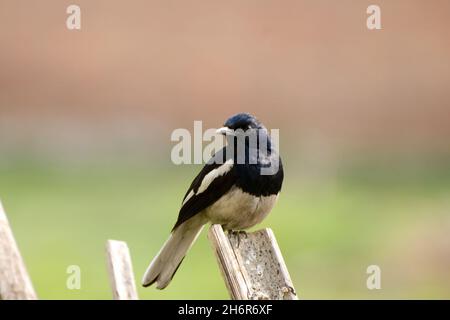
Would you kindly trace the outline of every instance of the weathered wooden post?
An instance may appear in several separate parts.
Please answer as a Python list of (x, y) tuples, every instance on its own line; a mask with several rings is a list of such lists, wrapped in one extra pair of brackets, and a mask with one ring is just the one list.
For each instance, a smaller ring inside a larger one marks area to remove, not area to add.
[(268, 228), (251, 233), (247, 233), (225, 234), (220, 225), (212, 225), (209, 231), (208, 236), (215, 252), (221, 272), (228, 290), (232, 298), (238, 300), (262, 300), (266, 299), (275, 300), (296, 300), (297, 296), (284, 261), (272, 230)]
[(113, 299), (118, 300), (137, 300), (138, 298), (133, 271), (130, 254), (127, 244), (125, 242), (113, 240), (108, 240), (106, 244), (107, 262), (109, 276), (113, 294)]
[(15, 240), (7, 218), (0, 200), (0, 300), (35, 300), (37, 297), (28, 274), (23, 260)]

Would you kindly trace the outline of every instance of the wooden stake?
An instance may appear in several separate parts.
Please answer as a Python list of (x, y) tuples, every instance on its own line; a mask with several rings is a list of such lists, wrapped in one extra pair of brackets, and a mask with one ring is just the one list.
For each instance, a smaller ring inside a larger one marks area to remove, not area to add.
[(112, 240), (108, 240), (106, 244), (107, 261), (109, 276), (113, 294), (113, 298), (116, 300), (137, 300), (138, 298), (129, 250), (127, 245), (125, 242)]
[(36, 300), (37, 297), (28, 274), (23, 260), (15, 240), (7, 218), (1, 203), (0, 201), (0, 300)]
[(271, 229), (264, 229), (251, 233), (225, 234), (220, 225), (212, 225), (209, 231), (208, 236), (215, 252), (221, 272), (228, 290), (232, 299), (241, 300), (262, 300), (266, 299), (275, 300), (294, 300), (298, 299), (287, 269), (274, 235)]

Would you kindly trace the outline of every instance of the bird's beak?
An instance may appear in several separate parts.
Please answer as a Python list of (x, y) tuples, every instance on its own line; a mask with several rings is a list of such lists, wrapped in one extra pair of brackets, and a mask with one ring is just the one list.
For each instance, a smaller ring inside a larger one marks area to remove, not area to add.
[(218, 134), (227, 135), (234, 135), (234, 130), (231, 129), (227, 127), (223, 127), (216, 130), (217, 135)]

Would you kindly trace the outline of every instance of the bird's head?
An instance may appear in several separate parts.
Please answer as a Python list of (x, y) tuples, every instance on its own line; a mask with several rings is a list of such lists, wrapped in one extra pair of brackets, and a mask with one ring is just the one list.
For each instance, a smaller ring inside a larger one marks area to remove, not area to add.
[(223, 127), (217, 130), (217, 133), (234, 136), (238, 132), (240, 131), (245, 133), (247, 130), (252, 129), (256, 130), (264, 128), (260, 122), (252, 115), (248, 113), (240, 113), (230, 117), (225, 123)]

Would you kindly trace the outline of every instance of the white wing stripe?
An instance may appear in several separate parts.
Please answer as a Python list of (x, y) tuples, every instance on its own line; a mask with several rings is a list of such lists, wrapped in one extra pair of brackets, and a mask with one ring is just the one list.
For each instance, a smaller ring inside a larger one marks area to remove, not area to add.
[(209, 186), (216, 178), (225, 174), (231, 170), (233, 166), (233, 160), (231, 159), (226, 161), (226, 162), (216, 169), (213, 170), (206, 175), (202, 181), (200, 186), (196, 194), (199, 194), (205, 191)]
[(201, 193), (205, 191), (209, 186), (216, 178), (225, 174), (230, 171), (233, 166), (233, 161), (231, 158), (219, 167), (213, 170), (206, 175), (205, 176), (202, 181), (201, 184), (196, 193), (195, 194), (193, 190), (190, 191), (184, 200), (182, 204), (182, 206), (189, 201), (192, 197)]
[(194, 197), (194, 192), (192, 189), (186, 197), (182, 204), (182, 206), (191, 198), (192, 198), (193, 195)]

